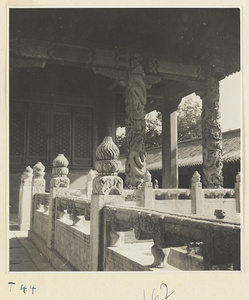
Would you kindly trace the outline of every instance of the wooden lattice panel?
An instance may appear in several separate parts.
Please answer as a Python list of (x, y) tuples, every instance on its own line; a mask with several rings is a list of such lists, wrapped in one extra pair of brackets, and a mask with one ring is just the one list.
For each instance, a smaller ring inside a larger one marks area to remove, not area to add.
[(48, 148), (49, 134), (48, 130), (49, 114), (49, 108), (45, 106), (39, 105), (31, 105), (29, 112), (28, 145), (28, 158), (32, 159), (36, 158), (45, 162), (47, 162), (48, 152)]
[(83, 110), (73, 114), (73, 120), (73, 164), (80, 164), (89, 165), (91, 164), (92, 150), (92, 111), (89, 109), (85, 109)]
[(25, 152), (25, 126), (26, 120), (25, 115), (26, 111), (25, 108), (25, 104), (13, 103), (10, 107), (9, 131), (9, 143), (10, 155), (13, 160), (18, 161), (23, 161)]
[(69, 108), (69, 112), (61, 112), (57, 111), (53, 113), (53, 118), (52, 129), (53, 133), (52, 144), (52, 149), (51, 153), (53, 158), (57, 156), (60, 153), (64, 154), (67, 158), (70, 158), (70, 149), (71, 145), (70, 141), (71, 123), (70, 114), (70, 110)]

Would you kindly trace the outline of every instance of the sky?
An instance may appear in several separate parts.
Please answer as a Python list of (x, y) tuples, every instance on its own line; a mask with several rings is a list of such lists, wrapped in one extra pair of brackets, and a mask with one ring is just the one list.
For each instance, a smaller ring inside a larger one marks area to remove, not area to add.
[[(223, 132), (231, 130), (241, 128), (241, 124), (242, 120), (241, 115), (241, 106), (242, 108), (241, 101), (241, 76), (240, 72), (234, 74), (227, 77), (220, 82), (220, 112), (221, 116), (220, 120), (222, 133)], [(194, 94), (192, 94), (182, 99), (182, 103), (186, 99), (191, 97), (193, 101), (198, 101), (202, 107), (202, 102), (199, 97)]]
[(221, 124), (222, 132), (234, 129), (241, 128), (242, 118), (241, 107), (242, 109), (241, 79), (241, 73), (239, 72), (234, 74), (227, 77), (220, 82), (220, 102), (221, 120)]

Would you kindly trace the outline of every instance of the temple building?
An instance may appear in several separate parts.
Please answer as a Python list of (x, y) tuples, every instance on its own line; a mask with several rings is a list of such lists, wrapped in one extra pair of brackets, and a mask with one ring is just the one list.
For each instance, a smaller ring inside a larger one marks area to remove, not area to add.
[[(189, 139), (184, 141), (178, 142), (178, 166), (179, 184), (179, 188), (187, 188), (190, 186), (192, 177), (196, 170), (202, 176), (202, 138), (197, 138), (195, 139)], [(240, 136), (240, 129), (227, 131), (222, 133), (222, 141), (223, 181), (224, 188), (233, 188), (236, 181), (236, 177), (240, 169), (240, 153), (241, 149)], [(147, 170), (152, 174), (152, 183), (156, 180), (159, 187), (163, 186), (162, 185), (162, 146), (157, 146), (157, 147), (146, 149), (147, 154), (146, 161)], [(122, 165), (120, 172), (121, 177), (125, 178), (125, 155), (121, 155), (120, 158)]]
[(51, 174), (53, 159), (62, 152), (69, 161), (71, 188), (79, 188), (85, 184), (86, 176), (90, 169), (95, 169), (95, 154), (98, 146), (106, 136), (111, 136), (115, 142), (116, 127), (126, 125), (127, 149), (125, 168), (126, 187), (139, 188), (146, 172), (146, 151), (144, 143), (145, 114), (157, 109), (162, 112), (162, 149), (161, 159), (162, 177), (161, 181), (164, 188), (177, 188), (179, 184), (176, 110), (182, 98), (194, 92), (202, 99), (202, 165), (203, 185), (207, 188), (223, 188), (222, 134), (220, 124), (219, 93), (219, 81), (240, 70), (240, 10), (232, 8), (70, 8), (28, 9), (11, 8), (9, 18), (10, 22), (9, 33), (9, 150), (10, 200), (11, 212), (18, 212), (18, 194), (21, 174), (28, 165), (32, 167), (39, 161), (46, 167), (47, 174)]

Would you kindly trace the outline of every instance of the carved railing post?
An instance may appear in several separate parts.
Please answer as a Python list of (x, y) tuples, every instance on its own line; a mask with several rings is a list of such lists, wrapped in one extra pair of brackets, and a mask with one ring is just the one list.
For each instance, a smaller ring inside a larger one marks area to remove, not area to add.
[(44, 178), (45, 174), (44, 169), (45, 171), (45, 167), (41, 162), (37, 162), (33, 168), (33, 172), (32, 189), (32, 195), (33, 195), (37, 193), (45, 193), (46, 185), (46, 183)]
[(142, 184), (144, 175), (146, 171), (146, 156), (144, 139), (145, 129), (145, 107), (147, 100), (147, 95), (145, 79), (145, 75), (141, 65), (137, 64), (128, 74), (126, 86), (126, 95), (125, 99), (126, 105), (126, 141), (128, 150), (126, 160), (126, 185), (128, 186), (137, 188)]
[(86, 190), (87, 199), (91, 199), (92, 192), (93, 188), (93, 180), (96, 176), (95, 172), (91, 169), (87, 175)]
[(67, 176), (69, 171), (67, 167), (69, 163), (65, 156), (63, 154), (59, 154), (54, 160), (53, 162), (53, 166), (52, 173), (53, 177), (50, 182), (49, 210), (48, 239), (47, 245), (51, 250), (54, 246), (54, 241), (55, 219), (55, 214), (56, 198), (59, 194), (62, 195), (67, 195), (69, 192), (69, 185), (70, 181), (68, 177)]
[(204, 213), (204, 197), (202, 188), (202, 184), (200, 181), (200, 174), (196, 171), (193, 176), (192, 178), (191, 189), (191, 212), (192, 214), (203, 215)]
[(151, 175), (149, 171), (146, 171), (142, 185), (142, 190), (141, 188), (142, 193), (141, 198), (141, 206), (146, 208), (153, 209), (154, 207), (154, 202), (155, 198), (152, 185), (151, 179)]
[(21, 182), (19, 192), (19, 205), (18, 220), (18, 224), (21, 231), (26, 231), (30, 229), (31, 216), (32, 212), (32, 196), (31, 192), (32, 188), (32, 182), (33, 172), (32, 168), (29, 166), (27, 166), (21, 177)]
[[(121, 203), (125, 201), (122, 195), (123, 187), (123, 179), (117, 176), (121, 163), (118, 159), (119, 157), (119, 150), (110, 137), (105, 137), (103, 141), (96, 150), (96, 162), (95, 167), (99, 174), (98, 176), (93, 179), (93, 192), (91, 200), (90, 235), (90, 271), (97, 271), (102, 263), (103, 258), (99, 257), (99, 248), (105, 244), (104, 237), (105, 234), (103, 226), (102, 213), (102, 208), (107, 204)], [(101, 252), (103, 253), (103, 248)]]
[(45, 167), (41, 162), (37, 162), (33, 168), (32, 190), (31, 195), (32, 193), (32, 209), (31, 224), (31, 228), (32, 230), (33, 222), (34, 212), (36, 208), (36, 201), (34, 195), (38, 193), (45, 193), (46, 185), (45, 178), (44, 180), (45, 171), (44, 173)]
[(235, 193), (236, 207), (236, 213), (240, 213), (240, 196), (241, 180), (241, 176), (240, 172), (239, 172), (236, 177), (235, 189)]

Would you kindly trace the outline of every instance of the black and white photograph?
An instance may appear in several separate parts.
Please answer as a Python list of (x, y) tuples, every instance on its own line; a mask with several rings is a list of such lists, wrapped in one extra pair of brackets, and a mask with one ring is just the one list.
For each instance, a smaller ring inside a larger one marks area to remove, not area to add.
[[(229, 291), (216, 295), (219, 276), (236, 278), (245, 271), (244, 258), (243, 224), (246, 218), (244, 214), (244, 158), (243, 141), (244, 133), (243, 114), (242, 7), (234, 6), (162, 6), (158, 7), (136, 6), (11, 6), (7, 8), (6, 95), (6, 182), (6, 253), (5, 270), (9, 279), (4, 284), (10, 297), (22, 297), (24, 293), (38, 297), (43, 295), (38, 278), (63, 277), (65, 281), (80, 276), (101, 276), (101, 282), (129, 274), (131, 282), (139, 278), (140, 290), (126, 295), (109, 290), (104, 299), (183, 299), (178, 290), (187, 276), (210, 276), (213, 285), (209, 291), (208, 284), (202, 286), (211, 293), (200, 296), (187, 290), (187, 299), (228, 299)], [(142, 276), (161, 279), (150, 285), (142, 284)], [(13, 280), (27, 274), (31, 278), (37, 278), (36, 282)], [(91, 298), (102, 297), (96, 289), (100, 282), (90, 291)], [(220, 287), (228, 287), (224, 278)], [(240, 290), (238, 299), (246, 299)]]

